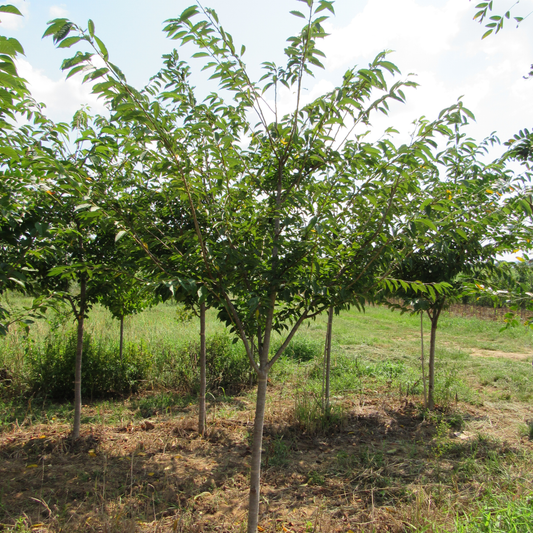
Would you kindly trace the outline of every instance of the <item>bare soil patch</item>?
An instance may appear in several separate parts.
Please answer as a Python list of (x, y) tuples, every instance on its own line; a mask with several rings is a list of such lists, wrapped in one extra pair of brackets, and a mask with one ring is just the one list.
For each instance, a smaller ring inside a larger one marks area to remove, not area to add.
[(533, 358), (533, 353), (526, 353), (506, 352), (498, 350), (490, 350), (484, 349), (474, 348), (470, 350), (470, 355), (474, 357), (488, 357), (509, 359), (521, 361)]

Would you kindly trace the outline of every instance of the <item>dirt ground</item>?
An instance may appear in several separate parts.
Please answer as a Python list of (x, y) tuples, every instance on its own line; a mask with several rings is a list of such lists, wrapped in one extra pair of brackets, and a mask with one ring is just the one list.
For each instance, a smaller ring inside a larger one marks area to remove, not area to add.
[(470, 351), (470, 355), (476, 357), (484, 357), (505, 358), (513, 360), (517, 360), (521, 361), (530, 359), (533, 359), (533, 353), (513, 353), (505, 352), (498, 350), (493, 350), (479, 349), (475, 348)]
[[(432, 421), (423, 418), (419, 407), (408, 398), (399, 398), (390, 391), (369, 391), (363, 399), (349, 397), (334, 399), (343, 408), (344, 418), (325, 435), (310, 435), (294, 421), (294, 401), (284, 397), (281, 390), (272, 391), (265, 428), (260, 531), (311, 532), (414, 531), (427, 520), (451, 524), (458, 510), (484, 491), (484, 476), (462, 475), (461, 466), (475, 451), (476, 460), (493, 457), (518, 457), (533, 453), (533, 444), (517, 430), (530, 414), (518, 404), (503, 412), (502, 407), (458, 405), (450, 413)], [(253, 404), (245, 397), (210, 405), (207, 438), (201, 438), (195, 433), (196, 421), (192, 406), (173, 417), (158, 416), (121, 425), (85, 425), (80, 439), (72, 443), (68, 436), (70, 427), (56, 423), (15, 429), (0, 435), (0, 523), (0, 530), (11, 531), (14, 524), (39, 532), (79, 531), (96, 532), (234, 532), (245, 531)], [(509, 461), (507, 476), (514, 477), (517, 488), (530, 482), (517, 461)]]

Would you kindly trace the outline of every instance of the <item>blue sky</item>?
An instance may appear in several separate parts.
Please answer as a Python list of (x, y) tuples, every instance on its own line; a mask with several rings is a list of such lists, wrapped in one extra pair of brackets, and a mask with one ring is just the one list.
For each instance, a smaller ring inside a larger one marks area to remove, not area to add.
[[(518, 31), (511, 22), (499, 35), (480, 41), (484, 29), (472, 21), (475, 2), (466, 0), (336, 0), (336, 15), (326, 26), (331, 35), (321, 46), (327, 55), (326, 70), (305, 83), (309, 99), (329, 89), (341, 80), (343, 72), (355, 64), (365, 66), (380, 50), (389, 49), (396, 51), (389, 57), (406, 74), (413, 72), (421, 88), (408, 92), (408, 105), (394, 105), (389, 117), (376, 120), (374, 124), (378, 132), (391, 125), (407, 132), (413, 119), (423, 115), (433, 119), (439, 110), (453, 104), (460, 95), (478, 119), (468, 132), (478, 140), (495, 130), (505, 140), (520, 128), (530, 127), (533, 114), (533, 80), (523, 80), (533, 60), (533, 20), (526, 20)], [(68, 120), (81, 104), (89, 104), (97, 113), (104, 110), (90, 93), (89, 86), (82, 87), (78, 77), (65, 82), (59, 67), (67, 52), (55, 49), (51, 39), (41, 40), (47, 21), (62, 15), (85, 27), (88, 17), (95, 22), (97, 33), (107, 45), (113, 62), (120, 66), (134, 85), (141, 86), (159, 69), (161, 55), (177, 44), (168, 40), (161, 30), (165, 19), (176, 17), (193, 2), (189, 0), (106, 0), (67, 0), (60, 2), (41, 0), (11, 0), (26, 15), (21, 21), (5, 15), (0, 26), (2, 33), (19, 39), (26, 50), (26, 56), (20, 63), (21, 72), (30, 82), (34, 96), (47, 104), (49, 115), (56, 120)], [(302, 9), (306, 6), (296, 0), (205, 0), (205, 5), (216, 9), (226, 30), (232, 34), (236, 42), (247, 46), (246, 56), (252, 76), (260, 75), (259, 65), (263, 61), (272, 60), (282, 64), (285, 39), (299, 30), (300, 20), (288, 14), (291, 9)], [(522, 0), (516, 14), (528, 14), (533, 0)], [(209, 92), (201, 76), (194, 79), (201, 91)], [(502, 10), (514, 3), (501, 0), (494, 5)], [(288, 110), (291, 97), (282, 95)], [(200, 71), (201, 63), (196, 61), (193, 69)], [(191, 50), (182, 50), (184, 59)]]

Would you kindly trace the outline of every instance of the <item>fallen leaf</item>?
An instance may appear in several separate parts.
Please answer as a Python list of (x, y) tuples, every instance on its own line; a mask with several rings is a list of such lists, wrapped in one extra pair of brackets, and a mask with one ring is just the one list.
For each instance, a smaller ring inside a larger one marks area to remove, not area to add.
[(29, 469), (32, 468), (36, 468), (40, 465), (36, 464), (30, 464), (25, 467)]
[(90, 449), (88, 452), (89, 456), (94, 457), (96, 457), (96, 454), (94, 449)]

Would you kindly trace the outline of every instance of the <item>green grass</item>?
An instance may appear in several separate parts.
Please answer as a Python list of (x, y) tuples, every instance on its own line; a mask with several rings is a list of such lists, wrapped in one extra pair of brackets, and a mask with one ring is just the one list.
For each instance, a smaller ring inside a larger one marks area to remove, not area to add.
[(501, 495), (488, 495), (484, 500), (479, 511), (471, 516), (458, 517), (454, 531), (456, 533), (530, 533), (533, 529), (533, 494), (532, 492), (516, 496), (506, 495), (502, 497)]
[[(484, 402), (530, 401), (533, 396), (533, 374), (528, 360), (470, 356), (472, 349), (486, 350), (490, 348), (513, 353), (530, 352), (533, 336), (529, 329), (517, 328), (502, 331), (499, 322), (453, 316), (445, 313), (441, 318), (437, 335), (437, 401), (445, 405), (457, 399), (478, 404)], [(362, 394), (374, 384), (386, 384), (393, 390), (413, 395), (422, 394), (422, 383), (420, 379), (420, 320), (418, 316), (404, 315), (379, 306), (369, 306), (363, 314), (353, 309), (335, 317), (333, 331), (332, 376), (332, 395), (348, 393)], [(161, 304), (140, 314), (125, 318), (125, 351), (146, 364), (136, 373), (132, 367), (125, 383), (117, 384), (110, 376), (107, 390), (126, 393), (141, 388), (172, 390), (186, 394), (194, 393), (196, 385), (194, 352), (197, 348), (199, 330), (197, 319), (183, 321), (183, 315), (173, 304)], [(0, 341), (0, 368), (7, 372), (9, 380), (0, 382), (0, 397), (4, 398), (3, 412), (10, 411), (18, 418), (28, 409), (20, 404), (17, 409), (5, 398), (22, 397), (40, 393), (28, 387), (40, 362), (42, 369), (49, 369), (52, 356), (46, 357), (46, 344), (52, 336), (61, 341), (71, 338), (74, 325), (72, 318), (50, 315), (50, 320), (35, 321), (28, 336), (20, 329)], [(327, 319), (325, 314), (303, 325), (289, 346), (285, 355), (272, 372), (271, 378), (282, 380), (298, 374), (312, 379), (307, 385), (317, 393), (321, 390), (322, 355)], [(212, 346), (212, 375), (219, 392), (230, 393), (233, 380), (246, 374), (242, 382), (251, 381), (247, 360), (241, 344), (222, 341), (223, 346)], [(119, 325), (103, 307), (94, 306), (86, 323), (88, 338), (92, 338), (97, 346), (102, 368), (116, 367)], [(210, 310), (207, 323), (208, 338), (229, 339), (225, 328)], [(71, 377), (63, 379), (64, 397), (68, 397)], [(429, 320), (424, 322), (426, 351), (429, 343)], [(51, 377), (41, 370), (42, 381), (49, 382)], [(215, 355), (225, 351), (231, 356), (220, 359)], [(273, 340), (274, 350), (282, 343), (279, 337)], [(98, 397), (93, 387), (85, 395)], [(59, 395), (47, 391), (48, 400)]]

